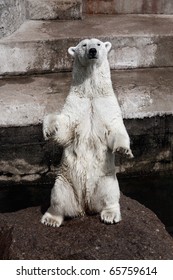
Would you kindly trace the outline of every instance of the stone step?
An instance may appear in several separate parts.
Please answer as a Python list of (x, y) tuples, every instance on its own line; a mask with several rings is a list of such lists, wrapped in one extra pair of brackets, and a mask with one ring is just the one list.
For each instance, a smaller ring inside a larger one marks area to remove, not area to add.
[(173, 1), (171, 0), (108, 0), (110, 1), (104, 0), (85, 0), (85, 12), (91, 14), (144, 14), (173, 14)]
[[(71, 81), (71, 73), (57, 73), (37, 76), (2, 78), (0, 80), (0, 143), (1, 147), (0, 154), (0, 179), (1, 183), (8, 183), (20, 182), (24, 183), (51, 180), (53, 173), (53, 176), (60, 159), (62, 150), (53, 143), (44, 141), (42, 133), (42, 123), (43, 117), (47, 114), (55, 111), (60, 112), (68, 93)], [(173, 164), (172, 158), (173, 128), (173, 68), (149, 69), (118, 71), (112, 71), (112, 79), (122, 110), (126, 126), (131, 138), (132, 144), (132, 149), (135, 156), (134, 160), (127, 161), (120, 160), (121, 164), (117, 162), (117, 170), (124, 174), (137, 174), (155, 172), (168, 171), (172, 170)]]
[(87, 16), (84, 20), (80, 21), (28, 21), (23, 24), (18, 31), (8, 37), (0, 39), (0, 75), (9, 74), (25, 74), (62, 71), (66, 71), (71, 69), (72, 61), (71, 57), (67, 53), (68, 47), (75, 45), (83, 38), (87, 38), (96, 37), (104, 41), (111, 41), (112, 45), (112, 49), (109, 55), (110, 64), (112, 69), (122, 69), (148, 67), (164, 67), (173, 66), (173, 54), (172, 50), (173, 40), (173, 31), (172, 27), (173, 21), (173, 16), (157, 15), (130, 15), (104, 16), (99, 15), (97, 16)]
[[(69, 91), (71, 82), (71, 73), (55, 73), (51, 74), (48, 74), (32, 76), (11, 77), (9, 78), (1, 77), (0, 82), (0, 127), (13, 127), (20, 126), (37, 125), (41, 123), (44, 115), (55, 111), (59, 112), (64, 104), (64, 101)], [(116, 70), (111, 72), (113, 85), (119, 100), (123, 114), (124, 119), (140, 119), (153, 117), (158, 115), (161, 116), (173, 114), (173, 68), (166, 68), (154, 69), (144, 69), (120, 71)]]
[(26, 17), (29, 19), (40, 20), (42, 19), (47, 20), (58, 19), (62, 20), (73, 19), (81, 19), (82, 17), (82, 0), (71, 0), (73, 1), (65, 0), (26, 0)]
[(37, 20), (53, 20), (57, 19), (62, 20), (67, 20), (82, 19), (82, 0), (71, 0), (73, 1), (65, 0), (19, 0), (12, 1), (10, 0), (0, 0), (0, 37), (8, 36), (20, 27), (20, 26), (26, 19)]

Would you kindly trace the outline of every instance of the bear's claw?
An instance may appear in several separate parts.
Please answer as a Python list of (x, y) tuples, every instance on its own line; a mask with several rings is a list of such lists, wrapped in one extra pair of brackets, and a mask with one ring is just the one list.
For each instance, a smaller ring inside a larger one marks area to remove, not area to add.
[(112, 212), (110, 211), (103, 210), (101, 213), (101, 221), (105, 223), (106, 224), (112, 224), (117, 223), (121, 221), (121, 214), (119, 213), (115, 213), (113, 210)]
[(46, 212), (43, 216), (41, 220), (41, 223), (47, 226), (58, 227), (60, 227), (61, 223), (62, 225), (63, 217), (59, 216), (57, 216), (53, 215), (48, 212)]
[(131, 149), (126, 148), (122, 147), (117, 147), (119, 148), (116, 148), (115, 152), (120, 153), (118, 154), (124, 155), (129, 158), (134, 158), (133, 154), (132, 153)]

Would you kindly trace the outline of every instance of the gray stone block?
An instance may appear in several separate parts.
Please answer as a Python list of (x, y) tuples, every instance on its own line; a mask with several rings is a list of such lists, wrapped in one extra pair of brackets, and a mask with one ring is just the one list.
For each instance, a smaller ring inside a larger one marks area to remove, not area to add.
[(81, 19), (82, 17), (82, 1), (80, 0), (71, 0), (73, 1), (65, 0), (26, 0), (26, 15), (28, 19), (40, 20), (41, 19), (47, 20), (58, 19), (62, 20), (73, 19)]
[(0, 38), (9, 35), (19, 28), (21, 24), (25, 21), (25, 1), (21, 0), (13, 0), (15, 1), (7, 0), (0, 0)]

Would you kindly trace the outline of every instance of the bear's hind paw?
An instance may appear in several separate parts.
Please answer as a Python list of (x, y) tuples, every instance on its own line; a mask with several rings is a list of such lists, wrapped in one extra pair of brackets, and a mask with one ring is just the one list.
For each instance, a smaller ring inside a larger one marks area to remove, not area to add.
[(41, 220), (41, 223), (47, 226), (57, 227), (61, 227), (59, 226), (61, 225), (63, 221), (63, 217), (59, 215), (57, 216), (51, 214), (47, 212), (43, 215), (43, 216)]
[(120, 213), (118, 214), (113, 211), (112, 212), (110, 211), (103, 210), (101, 213), (101, 221), (105, 223), (106, 224), (112, 224), (117, 223), (121, 221), (121, 215)]

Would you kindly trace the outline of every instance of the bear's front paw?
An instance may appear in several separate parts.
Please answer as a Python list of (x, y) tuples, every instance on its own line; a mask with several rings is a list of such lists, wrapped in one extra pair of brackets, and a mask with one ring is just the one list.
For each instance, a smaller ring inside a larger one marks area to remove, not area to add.
[(45, 140), (49, 140), (47, 139), (52, 138), (55, 136), (58, 131), (58, 127), (54, 126), (55, 127), (46, 127), (43, 131), (44, 136)]
[(57, 134), (58, 130), (58, 125), (56, 117), (53, 115), (49, 115), (45, 117), (43, 124), (43, 133), (45, 140), (49, 140), (47, 139), (52, 138)]
[(117, 147), (114, 152), (116, 152), (120, 154), (120, 155), (124, 155), (128, 158), (134, 158), (133, 154), (132, 153), (131, 149), (130, 149), (123, 147)]

